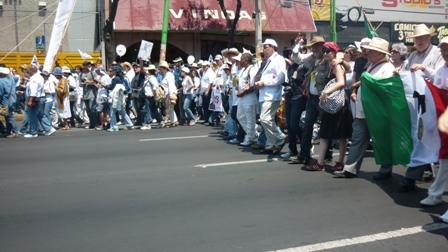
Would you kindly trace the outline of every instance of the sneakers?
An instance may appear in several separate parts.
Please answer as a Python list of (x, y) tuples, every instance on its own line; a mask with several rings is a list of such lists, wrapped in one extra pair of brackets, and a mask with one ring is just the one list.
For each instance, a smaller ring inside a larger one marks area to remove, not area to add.
[(142, 130), (150, 130), (151, 129), (151, 125), (145, 125), (140, 128)]
[(163, 122), (162, 122), (158, 124), (158, 127), (162, 128), (165, 127), (165, 123)]
[(288, 151), (288, 152), (281, 155), (280, 157), (284, 159), (286, 159), (297, 158), (295, 157), (299, 154), (295, 154), (295, 156), (292, 152), (291, 154), (291, 151)]
[(56, 133), (56, 129), (54, 128), (53, 128), (48, 132), (44, 134), (47, 136), (48, 136), (52, 135), (55, 131)]
[(250, 146), (252, 147), (251, 148), (255, 150), (261, 150), (265, 148), (265, 146), (262, 146), (258, 144), (254, 144)]
[(129, 126), (128, 125), (127, 130), (134, 130), (136, 128), (133, 126)]
[(109, 132), (117, 132), (120, 130), (118, 128), (114, 129), (115, 128), (110, 128), (106, 130)]
[(356, 174), (343, 170), (339, 170), (341, 171), (336, 171), (333, 173), (336, 179), (337, 178), (356, 178), (357, 176)]
[(344, 167), (344, 163), (340, 162), (336, 162), (335, 165), (330, 169), (333, 171), (341, 171)]
[(33, 135), (31, 134), (27, 134), (23, 136), (26, 138), (34, 138), (38, 136), (37, 134)]
[(193, 121), (188, 124), (190, 126), (194, 126), (195, 125), (195, 121)]
[(12, 133), (9, 135), (5, 137), (7, 138), (19, 138), (19, 135), (17, 134)]
[(424, 206), (435, 206), (441, 204), (443, 202), (442, 199), (431, 195), (427, 195), (429, 196), (419, 202), (421, 203), (420, 204)]
[(317, 162), (319, 161), (317, 161), (311, 165), (306, 166), (306, 169), (310, 171), (321, 171), (325, 169), (325, 167), (322, 163), (322, 165)]
[(242, 146), (250, 146), (252, 144), (251, 141), (250, 141), (246, 139), (247, 140), (245, 140), (239, 144)]
[(235, 138), (231, 140), (230, 139), (229, 143), (234, 144), (238, 144), (241, 142)]

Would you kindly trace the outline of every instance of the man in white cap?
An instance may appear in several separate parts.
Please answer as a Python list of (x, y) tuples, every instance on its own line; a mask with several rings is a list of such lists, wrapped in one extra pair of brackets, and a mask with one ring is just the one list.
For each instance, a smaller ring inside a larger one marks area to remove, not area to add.
[[(358, 90), (357, 94), (358, 96), (356, 100), (356, 119), (353, 123), (352, 142), (343, 171), (335, 171), (334, 174), (336, 177), (355, 178), (361, 167), (365, 151), (366, 151), (370, 141), (370, 136), (366, 121), (363, 107), (361, 101), (361, 92), (362, 84)], [(386, 55), (391, 55), (388, 53), (389, 47), (389, 42), (375, 36), (368, 45), (363, 46), (367, 53), (367, 58), (370, 64), (370, 65), (366, 71), (377, 78), (390, 78), (394, 73), (394, 66), (390, 61), (386, 59)], [(391, 178), (392, 174), (392, 164), (382, 164), (378, 173), (372, 178), (375, 180), (382, 180)]]
[[(433, 32), (424, 24), (420, 24), (415, 26), (413, 34), (410, 38), (414, 38), (414, 45), (417, 49), (408, 56), (408, 64), (404, 70), (416, 71), (420, 70), (423, 76), (427, 78), (432, 82), (434, 82), (435, 71), (444, 65), (444, 61), (438, 47), (431, 44), (431, 38), (437, 34)], [(415, 181), (424, 179), (425, 181), (432, 180), (433, 176), (432, 166), (428, 164), (412, 167), (408, 167), (405, 177), (399, 186), (401, 192), (407, 192), (413, 190), (415, 186)], [(403, 69), (396, 69), (399, 71)]]
[[(218, 54), (215, 57), (215, 61), (217, 65), (216, 76), (212, 85), (211, 86), (211, 91), (210, 91), (212, 96), (216, 93), (220, 92), (220, 96), (221, 104), (224, 105), (227, 100), (228, 99), (224, 100), (223, 88), (223, 84), (226, 82), (227, 76), (225, 73), (223, 67), (222, 69), (223, 63), (223, 59), (222, 55)], [(220, 121), (219, 115), (224, 112), (222, 110), (223, 106), (220, 106), (220, 108), (215, 109), (211, 114), (208, 121), (210, 127), (211, 126), (217, 125), (221, 122)], [(213, 99), (211, 99), (210, 103), (213, 103)]]
[(285, 82), (286, 70), (286, 64), (284, 58), (277, 53), (278, 46), (275, 40), (267, 38), (263, 44), (263, 52), (267, 58), (267, 63), (261, 71), (259, 75), (261, 75), (255, 79), (255, 85), (259, 90), (259, 102), (263, 102), (261, 108), (260, 117), (260, 121), (267, 138), (265, 149), (259, 151), (263, 154), (278, 154), (284, 146), (286, 142), (285, 137), (282, 133), (279, 132), (278, 127), (275, 121), (275, 116), (280, 104), (282, 97), (282, 86), (281, 84)]

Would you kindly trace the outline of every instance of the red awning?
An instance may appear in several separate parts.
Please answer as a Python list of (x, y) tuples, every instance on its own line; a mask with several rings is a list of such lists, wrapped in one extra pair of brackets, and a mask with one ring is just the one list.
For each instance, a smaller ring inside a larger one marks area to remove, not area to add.
[[(192, 30), (221, 31), (227, 29), (227, 23), (222, 13), (217, 0), (170, 0), (169, 30)], [(308, 5), (308, 0), (301, 0), (302, 4), (298, 1), (290, 8), (284, 8), (280, 6), (279, 1), (263, 0), (261, 9), (264, 14), (262, 18), (262, 27), (264, 32), (315, 32), (316, 28), (312, 16), (310, 8)], [(136, 30), (141, 31), (156, 30), (162, 30), (164, 1), (158, 0), (123, 0), (119, 2), (117, 14), (115, 21), (115, 31), (131, 31)], [(242, 0), (242, 6), (240, 16), (237, 27), (237, 31), (248, 31), (253, 32), (255, 29), (255, 19), (251, 19), (255, 8), (255, 0)], [(237, 0), (225, 0), (225, 5), (229, 16), (232, 20), (235, 13)]]

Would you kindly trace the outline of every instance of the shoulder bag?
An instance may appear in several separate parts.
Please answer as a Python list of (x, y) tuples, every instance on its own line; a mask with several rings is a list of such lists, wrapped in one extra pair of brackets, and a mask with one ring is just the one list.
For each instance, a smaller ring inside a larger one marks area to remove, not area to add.
[[(326, 112), (331, 114), (335, 114), (341, 110), (344, 107), (345, 103), (345, 95), (344, 88), (342, 88), (335, 91), (328, 95), (326, 104), (319, 103), (320, 108)], [(328, 82), (323, 90), (324, 91), (328, 90), (331, 87), (337, 82), (335, 77)]]
[(13, 83), (11, 83), (10, 93), (9, 94), (8, 99), (8, 103), (5, 105), (0, 105), (0, 115), (5, 117), (8, 116), (9, 116), (9, 108), (11, 99), (11, 95), (13, 88)]

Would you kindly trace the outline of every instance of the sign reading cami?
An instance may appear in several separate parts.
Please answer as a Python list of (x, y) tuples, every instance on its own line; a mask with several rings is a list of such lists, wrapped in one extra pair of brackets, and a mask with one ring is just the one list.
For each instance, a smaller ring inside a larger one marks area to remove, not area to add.
[[(173, 30), (228, 31), (228, 25), (224, 14), (216, 0), (170, 0), (169, 17), (169, 30)], [(262, 27), (264, 32), (268, 31), (283, 32), (315, 32), (316, 28), (311, 13), (310, 6), (297, 3), (291, 8), (281, 8), (279, 2), (278, 4), (271, 0), (261, 0), (262, 20)], [(157, 31), (162, 30), (162, 25), (164, 5), (164, 1), (158, 0), (144, 0), (139, 1), (120, 1), (118, 5), (119, 14), (115, 20), (115, 30), (122, 31), (134, 31), (138, 30), (145, 31)], [(251, 17), (255, 10), (255, 0), (241, 0), (241, 7), (240, 16), (236, 30), (252, 32), (255, 30), (255, 19)], [(236, 15), (235, 10), (236, 10), (237, 0), (224, 0), (226, 12), (230, 20), (234, 20)]]
[[(392, 42), (402, 42), (406, 44), (411, 44), (415, 41), (409, 36), (413, 36), (413, 31), (416, 25), (420, 24), (422, 23), (408, 23), (398, 22), (396, 23), (392, 23), (391, 30), (391, 38)], [(438, 44), (439, 40), (448, 35), (448, 24), (438, 24), (426, 24), (430, 29), (431, 32), (435, 32), (438, 34), (432, 38), (432, 44)]]

